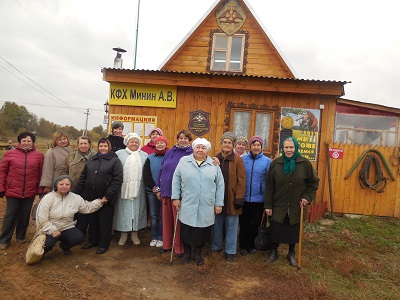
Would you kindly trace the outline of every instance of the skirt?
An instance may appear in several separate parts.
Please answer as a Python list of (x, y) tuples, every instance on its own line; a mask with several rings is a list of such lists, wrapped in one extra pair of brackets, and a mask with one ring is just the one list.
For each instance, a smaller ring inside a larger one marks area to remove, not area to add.
[(280, 244), (294, 244), (298, 243), (299, 239), (300, 227), (300, 223), (296, 224), (290, 225), (290, 220), (288, 215), (286, 215), (284, 219), (283, 224), (275, 221), (271, 219), (271, 238), (272, 242)]
[(202, 228), (198, 227), (194, 227), (181, 223), (180, 232), (181, 241), (185, 244), (187, 244), (193, 246), (200, 246), (209, 241), (211, 236), (211, 232), (212, 226)]

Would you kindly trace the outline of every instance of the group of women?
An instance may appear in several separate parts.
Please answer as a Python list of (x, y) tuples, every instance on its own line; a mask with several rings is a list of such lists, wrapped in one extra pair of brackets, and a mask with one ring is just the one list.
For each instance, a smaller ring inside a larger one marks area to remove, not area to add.
[(68, 138), (63, 132), (57, 132), (54, 136), (52, 147), (44, 156), (34, 146), (35, 136), (27, 131), (18, 136), (18, 146), (6, 153), (0, 164), (0, 197), (6, 196), (7, 207), (0, 236), (0, 251), (8, 248), (16, 226), (16, 242), (24, 243), (31, 210), (35, 195), (45, 193), (37, 208), (36, 221), (46, 235), (45, 252), (51, 250), (58, 240), (65, 255), (70, 255), (72, 247), (81, 244), (88, 230), (88, 239), (82, 249), (97, 247), (96, 254), (103, 254), (109, 249), (113, 228), (120, 233), (119, 246), (127, 243), (129, 232), (134, 245), (140, 245), (138, 231), (147, 226), (148, 210), (151, 229), (151, 239), (150, 246), (159, 247), (161, 253), (173, 250), (185, 265), (193, 259), (198, 266), (204, 263), (201, 253), (204, 243), (211, 240), (212, 252), (221, 252), (225, 245), (225, 260), (232, 261), (236, 255), (238, 238), (240, 253), (246, 255), (256, 252), (254, 242), (263, 213), (272, 216), (271, 226), (274, 245), (269, 259), (271, 263), (278, 259), (278, 246), (282, 243), (290, 244), (287, 259), (290, 265), (295, 266), (294, 246), (298, 241), (300, 208), (313, 200), (318, 186), (318, 178), (310, 162), (299, 154), (297, 139), (289, 138), (283, 142), (282, 156), (273, 161), (263, 154), (263, 139), (254, 135), (248, 142), (246, 137), (237, 137), (231, 132), (225, 132), (221, 139), (221, 151), (212, 158), (208, 155), (211, 145), (205, 138), (198, 138), (193, 141), (190, 132), (183, 130), (178, 133), (176, 144), (168, 150), (168, 142), (159, 128), (155, 128), (149, 132), (150, 141), (142, 147), (142, 138), (135, 133), (129, 133), (122, 137), (123, 126), (122, 122), (113, 122), (111, 135), (98, 141), (97, 152), (92, 149), (89, 137), (80, 137), (77, 141), (77, 150), (72, 153)]

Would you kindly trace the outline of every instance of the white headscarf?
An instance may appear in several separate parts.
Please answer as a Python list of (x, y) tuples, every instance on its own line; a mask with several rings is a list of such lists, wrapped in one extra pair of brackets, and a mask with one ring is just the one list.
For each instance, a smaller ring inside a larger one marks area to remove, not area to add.
[(196, 138), (192, 143), (192, 148), (194, 148), (198, 145), (204, 145), (207, 149), (208, 152), (211, 148), (211, 144), (207, 139), (203, 138)]
[(135, 132), (131, 132), (127, 134), (124, 138), (124, 144), (126, 147), (130, 139), (134, 138), (138, 139), (139, 143), (139, 149), (140, 149), (142, 144), (142, 140), (140, 136), (136, 133)]

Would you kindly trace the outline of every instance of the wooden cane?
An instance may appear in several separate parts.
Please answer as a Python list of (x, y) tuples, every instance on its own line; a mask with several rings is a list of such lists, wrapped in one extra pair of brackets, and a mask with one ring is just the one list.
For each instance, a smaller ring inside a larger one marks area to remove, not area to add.
[(300, 224), (299, 240), (298, 247), (298, 257), (297, 270), (300, 270), (301, 266), (301, 258), (302, 244), (303, 222), (303, 204), (301, 207)]
[(168, 264), (170, 266), (172, 266), (172, 261), (175, 248), (175, 243), (177, 227), (179, 215), (179, 210), (177, 207), (177, 211), (176, 218), (174, 228), (173, 240), (172, 247), (171, 251), (170, 260)]

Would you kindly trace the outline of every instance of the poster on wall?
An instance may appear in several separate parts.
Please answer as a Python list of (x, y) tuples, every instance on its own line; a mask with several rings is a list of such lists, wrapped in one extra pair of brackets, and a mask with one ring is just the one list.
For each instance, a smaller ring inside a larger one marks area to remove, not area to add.
[(152, 129), (157, 127), (157, 116), (133, 115), (111, 114), (110, 113), (109, 132), (111, 132), (111, 126), (112, 122), (116, 121), (120, 121), (124, 124), (123, 135), (125, 135), (130, 132), (134, 132), (138, 134), (142, 139), (142, 147), (150, 141), (148, 134)]
[(320, 118), (320, 110), (316, 109), (283, 107), (281, 114), (281, 131), (279, 147), (282, 148), (282, 144), (284, 139), (289, 136), (295, 137), (299, 143), (299, 152), (305, 157), (311, 161), (315, 161), (317, 158), (317, 151), (319, 134)]

